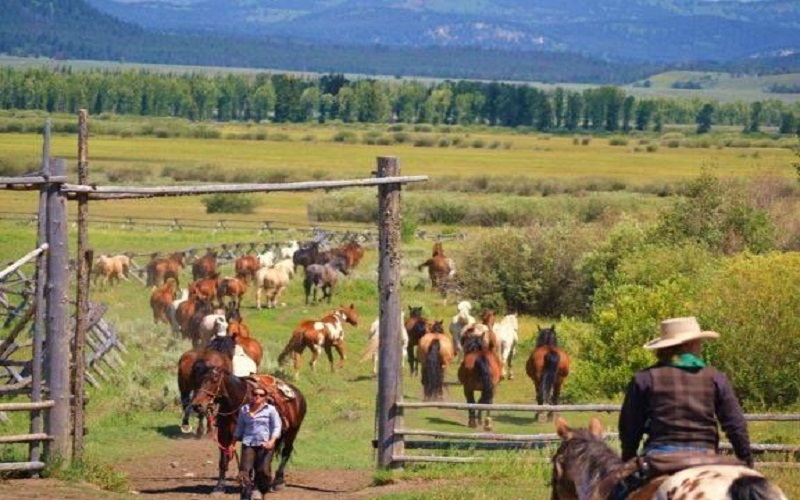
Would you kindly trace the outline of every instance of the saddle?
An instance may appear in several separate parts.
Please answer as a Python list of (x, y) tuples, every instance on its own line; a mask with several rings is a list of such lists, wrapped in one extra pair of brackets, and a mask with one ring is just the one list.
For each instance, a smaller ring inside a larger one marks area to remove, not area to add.
[(642, 483), (630, 489), (629, 493), (641, 487), (648, 482), (660, 477), (674, 474), (684, 469), (701, 466), (718, 465), (737, 465), (742, 466), (747, 465), (736, 457), (724, 455), (718, 455), (712, 452), (708, 453), (696, 452), (674, 452), (635, 457), (627, 462), (613, 474), (599, 482), (590, 498), (594, 500), (608, 500), (618, 485), (627, 482), (639, 481)]
[(262, 375), (254, 374), (243, 378), (253, 388), (259, 387), (265, 390), (269, 401), (275, 406), (278, 413), (281, 417), (283, 427), (286, 428), (290, 425), (287, 417), (291, 412), (290, 402), (296, 398), (295, 391), (284, 381), (269, 375)]

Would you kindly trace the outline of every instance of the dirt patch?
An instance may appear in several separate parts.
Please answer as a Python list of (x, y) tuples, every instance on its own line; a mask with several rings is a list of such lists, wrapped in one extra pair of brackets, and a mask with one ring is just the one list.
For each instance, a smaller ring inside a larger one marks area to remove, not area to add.
[[(154, 450), (154, 454), (138, 459), (126, 461), (116, 465), (117, 470), (127, 474), (132, 494), (116, 494), (103, 491), (92, 485), (71, 483), (53, 480), (35, 479), (0, 481), (0, 500), (53, 498), (82, 500), (135, 498), (174, 500), (207, 499), (216, 483), (218, 454), (206, 439), (175, 439), (166, 450)], [(297, 470), (290, 465), (287, 469), (287, 485), (285, 489), (267, 496), (275, 499), (288, 500), (316, 498), (347, 499), (374, 498), (383, 494), (406, 491), (425, 490), (431, 483), (413, 481), (396, 483), (378, 487), (370, 486), (372, 479), (372, 471), (354, 470)], [(224, 494), (213, 495), (214, 499), (239, 498), (239, 490), (235, 480), (235, 463), (231, 463), (228, 473), (228, 484)]]

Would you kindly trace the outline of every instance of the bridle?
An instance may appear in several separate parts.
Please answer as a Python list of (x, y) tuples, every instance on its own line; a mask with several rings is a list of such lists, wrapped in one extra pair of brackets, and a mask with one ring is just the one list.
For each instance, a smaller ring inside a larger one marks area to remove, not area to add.
[[(224, 373), (218, 369), (214, 369), (214, 376), (218, 379), (214, 391), (202, 387), (198, 390), (201, 394), (205, 394), (211, 398), (213, 404), (217, 398), (225, 397), (229, 400), (232, 399), (224, 384)], [(250, 392), (250, 386), (245, 386), (247, 387), (245, 395), (240, 404), (233, 410), (229, 412), (219, 412), (219, 405), (217, 405), (216, 411), (210, 412), (218, 416), (229, 416), (239, 412), (247, 400)]]

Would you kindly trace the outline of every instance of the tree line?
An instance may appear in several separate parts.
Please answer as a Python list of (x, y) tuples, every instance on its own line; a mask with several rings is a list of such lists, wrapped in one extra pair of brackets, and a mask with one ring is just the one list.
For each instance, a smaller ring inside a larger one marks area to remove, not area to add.
[(7, 67), (0, 71), (0, 110), (42, 110), (52, 113), (74, 113), (83, 108), (96, 115), (104, 113), (145, 116), (178, 117), (196, 121), (241, 121), (289, 123), (340, 121), (347, 123), (384, 123), (388, 122), (523, 127), (542, 132), (581, 131), (623, 133), (635, 130), (660, 130), (666, 124), (696, 124), (698, 134), (710, 131), (713, 125), (735, 125), (747, 132), (758, 132), (761, 126), (779, 127), (782, 133), (797, 133), (800, 120), (800, 104), (786, 104), (778, 100), (747, 102), (712, 102), (700, 99), (638, 98), (615, 86), (603, 86), (579, 91), (558, 87), (547, 91), (523, 84), (461, 80), (429, 83), (413, 80), (350, 79), (339, 73), (313, 77), (274, 73), (238, 74), (167, 73), (142, 70), (76, 72), (67, 67), (52, 69), (19, 69)]

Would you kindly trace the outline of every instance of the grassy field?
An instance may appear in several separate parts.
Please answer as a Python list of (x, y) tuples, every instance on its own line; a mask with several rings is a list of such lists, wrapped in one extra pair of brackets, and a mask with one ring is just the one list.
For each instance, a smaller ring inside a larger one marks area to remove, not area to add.
[[(632, 147), (609, 146), (607, 139), (595, 138), (587, 146), (575, 145), (571, 138), (493, 132), (493, 138), (514, 143), (510, 149), (440, 149), (397, 145), (389, 147), (331, 143), (321, 139), (335, 134), (334, 127), (282, 127), (291, 140), (282, 142), (218, 140), (91, 137), (89, 150), (91, 175), (104, 182), (100, 173), (123, 165), (149, 169), (148, 184), (166, 183), (159, 173), (167, 166), (186, 165), (225, 171), (279, 169), (330, 178), (369, 177), (378, 155), (399, 156), (403, 174), (438, 176), (496, 176), (551, 177), (568, 183), (587, 178), (616, 178), (628, 184), (677, 183), (693, 177), (709, 166), (723, 176), (755, 177), (769, 171), (787, 177), (796, 175), (790, 164), (797, 160), (789, 150), (771, 147), (729, 148), (660, 148), (654, 153), (632, 152)], [(187, 341), (174, 338), (165, 325), (153, 326), (148, 305), (149, 290), (134, 281), (103, 291), (93, 289), (90, 298), (110, 305), (107, 319), (115, 325), (130, 351), (125, 370), (115, 373), (113, 382), (90, 392), (88, 454), (98, 461), (113, 463), (166, 447), (177, 430), (180, 412), (173, 367), (180, 353), (189, 347)], [(374, 405), (377, 383), (371, 376), (371, 362), (358, 362), (370, 323), (378, 314), (376, 250), (372, 245), (359, 269), (335, 290), (334, 303), (355, 303), (360, 315), (359, 327), (347, 329), (349, 359), (343, 370), (331, 375), (324, 360), (314, 374), (304, 364), (298, 385), (308, 397), (311, 410), (302, 430), (291, 468), (372, 469), (376, 461), (369, 443), (374, 436)], [(444, 479), (426, 491), (425, 498), (547, 498), (549, 466), (526, 464), (525, 457), (549, 455), (549, 451), (493, 455), (498, 459), (488, 466), (419, 465), (407, 467), (401, 478)], [(141, 254), (214, 244), (280, 238), (239, 231), (215, 232), (193, 229), (174, 232), (144, 227), (125, 229), (112, 225), (92, 224), (89, 241), (96, 253), (130, 251)], [(327, 305), (302, 306), (302, 285), (295, 279), (283, 301), (288, 305), (274, 310), (256, 311), (252, 291), (244, 301), (243, 316), (267, 352), (261, 369), (271, 372), (278, 370), (276, 359), (294, 325), (302, 319), (319, 317), (329, 309)], [(90, 214), (216, 220), (220, 214), (207, 214), (196, 196), (153, 200), (101, 202), (90, 204)], [(403, 306), (422, 305), (431, 318), (448, 318), (455, 313), (452, 301), (446, 306), (438, 296), (420, 288), (428, 278), (415, 267), (429, 255), (431, 242), (416, 240), (403, 245), (403, 278), (400, 290)], [(5, 190), (0, 196), (0, 257), (4, 261), (19, 257), (34, 246), (35, 228), (3, 214), (35, 212), (36, 195)], [(254, 214), (236, 214), (229, 217), (252, 221), (273, 220), (307, 226), (307, 203), (314, 193), (281, 194), (259, 194), (263, 201)], [(521, 369), (538, 324), (557, 322), (554, 318), (523, 317), (516, 379), (502, 382), (495, 402), (532, 403), (533, 387)], [(406, 427), (466, 432), (464, 411), (408, 411)], [(536, 421), (526, 413), (495, 412), (496, 431), (516, 434), (552, 432), (552, 424)], [(750, 427), (754, 442), (800, 442), (800, 431), (796, 423), (758, 423)], [(39, 136), (2, 134), (0, 138), (0, 156), (38, 158), (42, 148)], [(797, 471), (772, 469), (766, 472), (785, 488), (790, 498), (800, 494)], [(53, 140), (53, 154), (75, 162), (76, 138), (58, 135)], [(421, 399), (420, 381), (406, 377), (403, 384), (404, 400), (413, 401)], [(448, 373), (448, 400), (462, 401), (453, 366)], [(25, 447), (3, 446), (3, 457), (22, 455)], [(575, 398), (566, 382), (565, 402), (586, 403)], [(616, 415), (598, 415), (614, 431)], [(586, 422), (590, 415), (569, 417), (576, 426)], [(488, 474), (494, 480), (486, 484), (472, 478)], [(457, 243), (444, 244), (457, 257)], [(569, 347), (569, 330), (560, 339)], [(300, 140), (311, 133), (320, 140)], [(10, 428), (25, 426), (17, 419)], [(486, 199), (475, 194), (476, 204)], [(458, 228), (470, 233), (476, 228)], [(228, 265), (222, 273), (233, 273)]]

